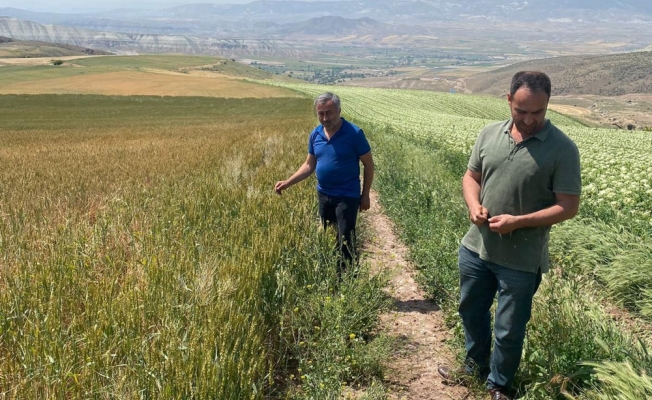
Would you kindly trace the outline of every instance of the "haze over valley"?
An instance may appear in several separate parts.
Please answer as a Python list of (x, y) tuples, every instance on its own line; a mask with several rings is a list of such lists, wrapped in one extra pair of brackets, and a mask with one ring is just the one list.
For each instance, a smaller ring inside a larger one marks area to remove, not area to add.
[[(497, 0), (470, 1), (408, 0), (357, 1), (256, 1), (240, 4), (179, 4), (162, 3), (158, 6), (136, 3), (135, 7), (91, 12), (77, 12), (74, 7), (63, 8), (65, 12), (42, 12), (11, 7), (0, 8), (0, 36), (19, 40), (57, 43), (119, 54), (174, 53), (217, 56), (236, 60), (273, 74), (316, 83), (470, 92), (503, 93), (505, 77), (496, 80), (494, 75), (468, 77), (494, 69), (527, 61), (544, 70), (550, 66), (557, 83), (558, 94), (573, 95), (619, 96), (632, 93), (650, 94), (649, 83), (639, 85), (628, 76), (623, 84), (614, 74), (623, 78), (629, 61), (637, 60), (632, 70), (644, 75), (649, 65), (649, 53), (614, 63), (591, 57), (652, 50), (652, 3), (640, 0), (567, 2), (562, 0), (509, 2)], [(584, 61), (576, 62), (568, 57), (552, 63), (535, 64), (539, 61), (560, 56), (580, 56)], [(617, 64), (621, 69), (613, 74), (611, 68)], [(626, 126), (631, 119), (618, 123)]]
[(107, 49), (233, 55), (245, 53), (286, 51), (288, 46), (297, 48), (299, 54), (304, 46), (319, 51), (322, 46), (335, 43), (361, 47), (370, 46), (388, 48), (472, 50), (496, 56), (531, 55), (537, 56), (578, 53), (599, 53), (640, 50), (651, 45), (652, 4), (641, 0), (626, 0), (615, 5), (609, 1), (581, 1), (570, 3), (561, 0), (510, 2), (494, 0), (452, 2), (448, 1), (365, 0), (361, 1), (256, 1), (245, 4), (190, 4), (158, 9), (122, 9), (93, 13), (48, 13), (0, 7), (0, 15), (7, 16), (0, 23), (0, 35), (23, 40), (62, 41), (69, 44), (92, 46)]

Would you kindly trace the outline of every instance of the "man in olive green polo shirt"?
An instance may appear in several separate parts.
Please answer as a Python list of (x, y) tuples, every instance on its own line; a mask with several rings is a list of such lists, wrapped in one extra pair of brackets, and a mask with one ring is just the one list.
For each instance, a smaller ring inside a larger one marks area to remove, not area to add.
[[(462, 241), (459, 253), (459, 262), (461, 297), (459, 311), (463, 321), (467, 354), (464, 372), (487, 378), (487, 388), (493, 400), (509, 399), (507, 394), (520, 362), (527, 323), (531, 314), (532, 300), (541, 280), (541, 274), (548, 271), (548, 238), (551, 225), (574, 217), (578, 210), (581, 191), (580, 163), (577, 146), (545, 117), (552, 86), (549, 79), (544, 73), (526, 71), (517, 73), (512, 80), (510, 91), (507, 97), (512, 116), (510, 120), (489, 125), (482, 130), (473, 148), (467, 170), (462, 181), (464, 197), (469, 210), (472, 226)], [(491, 352), (492, 337), (490, 308), (497, 292), (498, 296), (494, 326), (494, 344)], [(453, 374), (447, 367), (440, 367), (439, 374), (450, 380)]]

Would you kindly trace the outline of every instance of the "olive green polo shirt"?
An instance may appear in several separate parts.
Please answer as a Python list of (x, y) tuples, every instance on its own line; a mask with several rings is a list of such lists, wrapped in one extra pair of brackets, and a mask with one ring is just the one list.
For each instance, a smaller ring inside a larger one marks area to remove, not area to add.
[[(575, 143), (547, 119), (543, 129), (523, 142), (516, 144), (511, 135), (512, 119), (489, 125), (482, 130), (473, 148), (468, 167), (472, 172), (481, 172), (481, 204), (488, 209), (489, 217), (503, 214), (524, 215), (544, 209), (556, 203), (555, 193), (581, 195), (581, 181), (579, 153)], [(491, 231), (487, 222), (479, 227), (473, 224), (461, 243), (470, 250), (478, 253), (481, 259), (509, 268), (536, 273), (540, 267), (544, 273), (548, 271), (548, 242), (550, 227), (538, 227), (517, 229), (509, 234), (502, 235)]]

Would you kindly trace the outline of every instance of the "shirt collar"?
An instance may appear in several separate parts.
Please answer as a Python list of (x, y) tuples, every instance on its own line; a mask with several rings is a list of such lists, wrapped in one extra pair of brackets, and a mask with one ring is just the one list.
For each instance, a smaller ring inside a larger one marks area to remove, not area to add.
[[(537, 139), (541, 142), (545, 142), (548, 136), (552, 129), (552, 123), (547, 118), (544, 123), (544, 127), (532, 137)], [(513, 119), (510, 118), (507, 123), (504, 133), (510, 134), (513, 123)]]
[[(344, 127), (344, 125), (347, 121), (343, 118), (345, 117), (341, 117), (342, 123), (342, 124), (337, 132), (331, 136), (331, 139), (340, 133)], [(320, 124), (318, 127), (318, 130), (321, 135), (325, 137), (326, 137), (325, 131), (323, 125)]]

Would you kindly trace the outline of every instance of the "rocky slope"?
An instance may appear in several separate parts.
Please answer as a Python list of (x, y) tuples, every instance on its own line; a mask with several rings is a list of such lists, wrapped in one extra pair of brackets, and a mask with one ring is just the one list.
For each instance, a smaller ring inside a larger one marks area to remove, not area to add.
[(617, 96), (638, 93), (652, 93), (652, 52), (647, 51), (600, 56), (572, 56), (549, 58), (518, 63), (493, 71), (476, 75), (465, 80), (467, 88), (475, 93), (487, 93), (499, 95), (506, 93), (509, 89), (512, 76), (518, 71), (525, 70), (537, 70), (545, 72), (549, 75), (553, 83), (553, 95), (579, 94), (609, 96)]
[(235, 39), (228, 39), (202, 38), (179, 35), (126, 34), (122, 33), (101, 32), (83, 28), (78, 28), (55, 25), (45, 25), (13, 18), (0, 17), (0, 35), (20, 40), (55, 42), (111, 51), (127, 51), (227, 55), (256, 55), (273, 54), (297, 57), (301, 56), (304, 51), (301, 44), (297, 43), (292, 44), (275, 40)]

